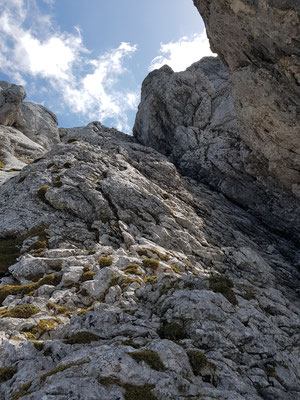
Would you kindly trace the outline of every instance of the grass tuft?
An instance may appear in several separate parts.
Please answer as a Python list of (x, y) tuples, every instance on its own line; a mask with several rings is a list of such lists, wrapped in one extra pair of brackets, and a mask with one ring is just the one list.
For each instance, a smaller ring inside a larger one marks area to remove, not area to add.
[(64, 343), (73, 345), (74, 344), (88, 344), (94, 341), (99, 341), (100, 339), (100, 337), (90, 332), (86, 331), (82, 331), (74, 334), (64, 340)]
[(148, 364), (150, 368), (151, 368), (157, 371), (165, 371), (165, 367), (158, 354), (155, 352), (151, 350), (144, 350), (140, 351), (127, 353), (137, 362), (142, 362), (142, 361)]

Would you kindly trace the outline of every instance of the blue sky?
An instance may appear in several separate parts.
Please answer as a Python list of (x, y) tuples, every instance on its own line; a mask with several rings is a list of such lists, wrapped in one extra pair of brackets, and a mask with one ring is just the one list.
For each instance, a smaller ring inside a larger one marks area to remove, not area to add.
[(130, 133), (139, 101), (141, 84), (149, 71), (168, 63), (175, 71), (183, 70), (193, 62), (207, 55), (211, 55), (202, 20), (191, 0), (89, 0), (0, 0), (0, 79), (24, 85), (27, 93), (27, 100), (43, 104), (57, 114), (60, 126), (68, 127), (84, 125), (91, 121), (98, 120), (105, 124)]

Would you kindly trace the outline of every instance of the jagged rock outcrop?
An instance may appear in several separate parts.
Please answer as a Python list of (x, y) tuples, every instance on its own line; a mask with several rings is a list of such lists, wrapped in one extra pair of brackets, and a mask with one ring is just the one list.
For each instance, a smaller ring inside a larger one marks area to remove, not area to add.
[(299, 33), (300, 5), (298, 1), (275, 0), (235, 0), (231, 1), (221, 0), (193, 0), (204, 20), (212, 49), (219, 55), (224, 63), (228, 66), (235, 90), (235, 104), (238, 117), (241, 124), (240, 135), (255, 153), (263, 156), (268, 161), (268, 173), (299, 197), (300, 171), (300, 59)]
[(2, 81), (0, 83), (0, 183), (1, 184), (17, 174), (24, 166), (43, 154), (48, 150), (56, 143), (60, 141), (57, 118), (54, 114), (43, 106), (30, 102), (21, 103), (26, 96), (25, 88)]
[(23, 87), (18, 85), (10, 84), (4, 81), (0, 81), (0, 124), (7, 126), (12, 126), (17, 118), (20, 112), (20, 106), (22, 102), (26, 97), (26, 93)]
[(300, 201), (288, 190), (269, 174), (267, 160), (248, 146), (241, 136), (242, 129), (235, 110), (233, 85), (229, 75), (218, 58), (205, 58), (189, 67), (185, 72), (174, 73), (170, 67), (166, 66), (150, 73), (143, 83), (141, 100), (134, 127), (134, 135), (140, 143), (150, 146), (167, 156), (179, 169), (184, 174), (203, 182), (224, 193), (227, 197), (259, 217), (263, 222), (287, 236), (293, 237), (298, 242), (300, 235)]
[(84, 128), (61, 129), (62, 142), (36, 162), (25, 167), (18, 176), (13, 178), (0, 187), (0, 238), (2, 276), (0, 290), (0, 325), (1, 335), (0, 358), (1, 395), (4, 400), (21, 398), (35, 400), (43, 398), (99, 400), (132, 399), (182, 400), (186, 398), (220, 398), (224, 400), (296, 400), (299, 396), (299, 330), (300, 326), (299, 299), (299, 270), (300, 254), (291, 242), (267, 230), (251, 215), (202, 183), (181, 176), (173, 164), (155, 150), (138, 144), (134, 138), (92, 122)]

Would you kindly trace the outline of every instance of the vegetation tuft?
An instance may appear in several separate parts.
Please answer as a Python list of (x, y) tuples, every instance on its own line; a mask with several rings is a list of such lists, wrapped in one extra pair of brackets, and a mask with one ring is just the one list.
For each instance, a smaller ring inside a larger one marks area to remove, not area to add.
[(11, 379), (17, 372), (17, 368), (15, 367), (3, 367), (1, 368), (0, 369), (0, 383), (6, 382), (7, 381)]
[(217, 293), (221, 293), (226, 299), (234, 305), (237, 305), (238, 303), (236, 296), (232, 289), (234, 285), (232, 281), (227, 277), (223, 275), (214, 275), (216, 276), (211, 276), (209, 279), (209, 289)]
[(148, 364), (150, 368), (151, 368), (157, 371), (163, 371), (166, 369), (158, 354), (155, 352), (151, 350), (144, 350), (140, 351), (127, 353), (137, 362), (142, 362), (142, 361)]
[(164, 326), (160, 329), (159, 334), (161, 338), (166, 339), (173, 341), (178, 341), (187, 338), (187, 333), (184, 327), (176, 322), (174, 322), (163, 325)]
[(143, 265), (146, 269), (147, 268), (154, 270), (154, 271), (158, 269), (159, 265), (159, 261), (154, 259), (144, 259), (143, 261), (142, 259)]
[(27, 304), (21, 304), (23, 305), (16, 306), (12, 308), (1, 311), (0, 314), (1, 318), (9, 317), (14, 318), (22, 318), (26, 319), (31, 317), (31, 316), (40, 312), (40, 309), (33, 305)]
[(108, 267), (108, 266), (112, 265), (112, 261), (113, 262), (112, 258), (108, 257), (100, 257), (98, 261), (100, 268)]
[(99, 341), (100, 339), (100, 337), (90, 332), (86, 331), (82, 331), (74, 334), (64, 340), (64, 343), (73, 345), (74, 344), (88, 344), (94, 341)]

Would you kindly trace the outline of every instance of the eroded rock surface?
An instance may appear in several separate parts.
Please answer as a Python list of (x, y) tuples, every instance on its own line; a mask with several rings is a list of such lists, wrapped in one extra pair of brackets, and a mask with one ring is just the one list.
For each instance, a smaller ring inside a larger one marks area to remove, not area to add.
[(241, 136), (242, 129), (235, 108), (234, 88), (230, 76), (218, 58), (205, 58), (191, 66), (184, 72), (174, 73), (170, 67), (165, 66), (150, 73), (143, 83), (141, 100), (134, 127), (134, 135), (140, 143), (150, 146), (167, 156), (179, 169), (182, 173), (207, 184), (223, 193), (230, 199), (257, 216), (269, 226), (298, 241), (300, 234), (300, 202), (292, 192), (270, 175), (266, 158), (249, 147)]
[(7, 273), (2, 274), (0, 290), (0, 317), (1, 341), (0, 352), (1, 394), (3, 399), (98, 399), (116, 400), (144, 398), (162, 400), (187, 399), (258, 400), (262, 399), (295, 400), (299, 397), (299, 330), (300, 326), (299, 301), (299, 251), (291, 242), (270, 232), (252, 216), (203, 184), (181, 176), (167, 158), (152, 149), (136, 143), (135, 139), (97, 123), (92, 123), (83, 128), (61, 129), (62, 143), (58, 144), (42, 159), (25, 167), (20, 174), (0, 187), (0, 245), (11, 262), (2, 256), (2, 266), (11, 264)]
[(221, 0), (193, 0), (204, 20), (213, 51), (218, 53), (224, 63), (228, 66), (235, 89), (235, 104), (239, 120), (242, 125), (240, 135), (254, 152), (261, 155), (268, 161), (268, 173), (299, 197), (300, 171), (300, 62), (299, 29), (300, 6), (298, 1), (274, 0), (235, 0), (231, 1)]
[(14, 176), (26, 165), (49, 150), (56, 143), (60, 141), (57, 118), (54, 114), (43, 106), (30, 102), (21, 103), (26, 96), (24, 88), (20, 86), (1, 81), (0, 84), (0, 184)]

